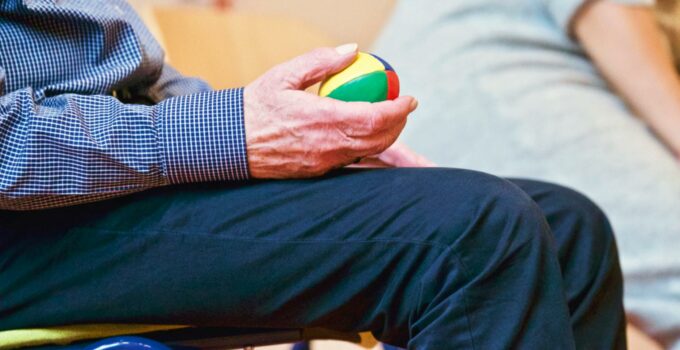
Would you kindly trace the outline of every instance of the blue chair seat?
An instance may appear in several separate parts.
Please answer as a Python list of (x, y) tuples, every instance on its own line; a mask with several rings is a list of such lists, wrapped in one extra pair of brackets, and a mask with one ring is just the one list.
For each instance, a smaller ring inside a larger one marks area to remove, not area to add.
[(62, 350), (200, 350), (233, 349), (241, 348), (251, 349), (257, 346), (261, 346), (300, 342), (318, 339), (330, 339), (347, 341), (357, 343), (361, 342), (361, 337), (355, 333), (346, 333), (317, 328), (313, 329), (280, 329), (258, 328), (243, 329), (212, 327), (210, 328), (188, 328), (147, 333), (142, 336), (117, 336), (93, 342), (82, 342), (58, 348)]

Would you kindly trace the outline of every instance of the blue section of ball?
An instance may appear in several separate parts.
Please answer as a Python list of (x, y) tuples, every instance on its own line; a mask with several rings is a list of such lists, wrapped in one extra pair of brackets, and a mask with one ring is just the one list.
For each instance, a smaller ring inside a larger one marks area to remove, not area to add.
[(371, 57), (372, 56), (381, 62), (385, 68), (385, 70), (394, 71), (394, 69), (384, 60), (378, 56), (374, 54), (370, 53)]

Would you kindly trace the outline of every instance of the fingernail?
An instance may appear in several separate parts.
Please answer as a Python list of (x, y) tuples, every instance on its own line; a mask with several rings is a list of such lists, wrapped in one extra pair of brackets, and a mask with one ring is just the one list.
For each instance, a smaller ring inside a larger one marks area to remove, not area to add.
[(418, 101), (414, 98), (411, 103), (410, 106), (410, 110), (413, 111), (418, 107)]
[(356, 52), (358, 48), (358, 44), (356, 43), (349, 43), (336, 47), (335, 49), (338, 54), (343, 55), (348, 54), (354, 52)]

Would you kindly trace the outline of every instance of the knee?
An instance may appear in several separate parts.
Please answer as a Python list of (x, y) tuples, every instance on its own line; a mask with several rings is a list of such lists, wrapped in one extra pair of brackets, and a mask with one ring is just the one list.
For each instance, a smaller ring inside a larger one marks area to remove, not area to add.
[(606, 257), (612, 255), (617, 255), (615, 238), (608, 219), (606, 215), (601, 208), (586, 196), (570, 188), (552, 184), (541, 184), (543, 188), (536, 196), (550, 225), (559, 248), (561, 257), (565, 258), (570, 254), (576, 253), (574, 247), (579, 246), (587, 255), (595, 257)]
[(558, 256), (563, 274), (566, 280), (567, 288), (570, 292), (597, 289), (591, 284), (596, 283), (607, 284), (607, 290), (621, 294), (622, 279), (615, 237), (605, 213), (592, 201), (582, 194), (571, 189), (552, 184), (534, 183), (532, 196), (538, 201), (549, 223), (558, 248)]
[[(420, 181), (411, 185), (418, 187), (417, 191), (427, 193), (423, 200), (430, 207), (439, 207), (437, 213), (427, 216), (427, 220), (437, 221), (433, 230), (427, 230), (434, 236), (431, 240), (447, 247), (428, 268), (422, 280), (423, 286), (420, 291), (420, 299), (424, 305), (438, 305), (442, 299), (456, 294), (458, 290), (465, 290), (465, 295), (473, 300), (493, 301), (499, 305), (513, 299), (504, 306), (513, 312), (523, 313), (521, 303), (516, 303), (517, 295), (530, 295), (550, 300), (563, 297), (561, 277), (554, 244), (545, 217), (536, 203), (521, 189), (509, 181), (486, 174), (470, 171), (441, 169), (420, 175)], [(415, 315), (421, 315), (428, 312), (428, 306), (418, 307)], [(470, 307), (484, 309), (483, 302)]]
[(407, 179), (401, 179), (401, 188), (409, 192), (408, 198), (418, 198), (418, 214), (431, 230), (423, 230), (429, 235), (428, 240), (447, 246), (456, 246), (462, 250), (479, 253), (483, 251), (497, 251), (499, 247), (506, 247), (502, 250), (512, 251), (515, 246), (529, 244), (543, 247), (550, 244), (549, 230), (544, 216), (537, 204), (521, 189), (509, 181), (481, 172), (453, 169), (429, 169), (416, 171)]

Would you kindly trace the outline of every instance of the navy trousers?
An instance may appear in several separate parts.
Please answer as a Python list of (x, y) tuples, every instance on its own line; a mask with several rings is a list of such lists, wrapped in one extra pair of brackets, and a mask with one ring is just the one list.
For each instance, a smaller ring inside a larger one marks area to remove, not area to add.
[(166, 187), (98, 203), (34, 212), (0, 212), (0, 330), (84, 323), (158, 323), (240, 327), (323, 327), (346, 331), (372, 331), (381, 341), (410, 349), (623, 349), (625, 345), (622, 281), (614, 238), (604, 214), (591, 202), (569, 189), (538, 182), (502, 179), (477, 172), (449, 169), (391, 169), (368, 171), (341, 171), (320, 179), (222, 184), (206, 184)]

